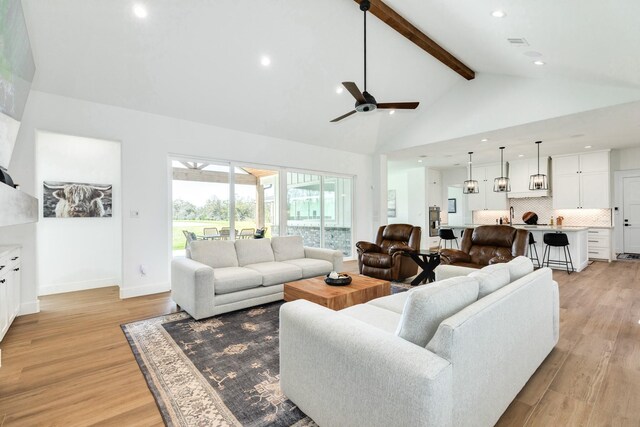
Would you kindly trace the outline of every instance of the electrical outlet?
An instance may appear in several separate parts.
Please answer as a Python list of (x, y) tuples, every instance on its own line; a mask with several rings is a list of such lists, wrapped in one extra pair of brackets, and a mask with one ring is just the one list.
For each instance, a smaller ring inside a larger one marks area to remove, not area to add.
[(140, 211), (138, 210), (130, 210), (130, 218), (136, 218), (136, 219), (140, 217)]

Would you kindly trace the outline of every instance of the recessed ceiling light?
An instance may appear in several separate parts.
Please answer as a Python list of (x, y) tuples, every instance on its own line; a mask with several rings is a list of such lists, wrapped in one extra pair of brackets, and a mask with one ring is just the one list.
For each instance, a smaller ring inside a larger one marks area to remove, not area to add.
[(520, 158), (524, 157), (524, 154), (519, 154), (518, 157)]
[(423, 161), (424, 160), (420, 159), (419, 158), (418, 163), (422, 163)]
[(506, 16), (506, 14), (504, 11), (500, 10), (496, 10), (492, 12), (491, 15), (492, 16), (496, 18), (502, 18)]
[(391, 115), (393, 115), (395, 112), (395, 110), (390, 110), (389, 113)]
[(533, 62), (533, 64), (538, 66), (542, 66), (546, 64), (545, 62), (540, 60), (537, 60)]
[(339, 94), (343, 93), (344, 89), (342, 86), (337, 86), (336, 89), (336, 93)]
[(147, 10), (144, 6), (140, 4), (136, 4), (133, 8), (133, 12), (135, 16), (142, 19), (146, 18), (148, 14)]
[(262, 56), (261, 61), (261, 65), (265, 66), (266, 67), (270, 65), (271, 63), (271, 59), (267, 56)]
[(480, 142), (486, 142), (490, 139), (484, 138), (480, 140), (482, 141)]
[(588, 149), (592, 148), (592, 146), (590, 145), (588, 145), (583, 148)]

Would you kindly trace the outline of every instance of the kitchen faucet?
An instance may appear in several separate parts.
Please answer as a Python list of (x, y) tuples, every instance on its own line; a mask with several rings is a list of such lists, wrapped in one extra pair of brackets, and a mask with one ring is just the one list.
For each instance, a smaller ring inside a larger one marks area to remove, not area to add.
[(510, 208), (510, 224), (513, 225), (514, 215), (515, 217), (514, 208), (512, 205)]

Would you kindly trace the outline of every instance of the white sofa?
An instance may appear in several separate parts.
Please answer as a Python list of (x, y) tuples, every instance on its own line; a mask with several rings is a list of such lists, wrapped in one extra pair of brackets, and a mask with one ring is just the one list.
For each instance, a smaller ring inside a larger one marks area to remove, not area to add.
[(187, 257), (173, 259), (171, 267), (171, 287), (173, 300), (195, 319), (200, 319), (227, 312), (283, 299), (283, 283), (327, 274), (332, 271), (341, 271), (343, 257), (341, 251), (335, 250), (304, 247), (302, 237), (298, 236), (283, 236), (270, 239), (248, 239), (233, 241), (203, 240), (191, 242), (187, 251)]
[(559, 334), (559, 300), (557, 283), (553, 281), (550, 268), (533, 271), (532, 265), (523, 270), (524, 262), (521, 258), (518, 266), (505, 264), (486, 267), (467, 276), (451, 278), (339, 311), (333, 311), (307, 301), (299, 300), (283, 304), (280, 315), (280, 370), (282, 391), (301, 409), (321, 426), (493, 426), (531, 376), (557, 343)]

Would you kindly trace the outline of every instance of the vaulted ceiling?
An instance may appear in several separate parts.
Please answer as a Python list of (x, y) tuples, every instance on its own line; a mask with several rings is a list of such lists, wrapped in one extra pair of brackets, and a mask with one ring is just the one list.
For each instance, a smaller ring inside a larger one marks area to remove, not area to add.
[[(251, 1), (225, 0), (147, 0), (23, 0), (37, 70), (33, 88), (39, 90), (76, 98), (312, 144), (366, 153), (393, 146), (396, 136), (429, 117), (430, 108), (441, 103), (455, 87), (458, 92), (478, 81), (468, 82), (373, 16), (368, 21), (369, 60), (368, 89), (380, 101), (421, 101), (418, 110), (356, 115), (334, 125), (329, 120), (352, 109), (353, 101), (347, 92), (335, 93), (341, 81), (351, 80), (362, 86), (362, 14), (353, 0), (328, 0), (309, 2), (290, 0)], [(640, 44), (637, 18), (640, 14), (640, 2), (629, 0), (598, 1), (594, 0), (511, 0), (505, 3), (492, 0), (389, 0), (385, 2), (482, 76), (490, 74), (515, 76), (530, 79), (567, 79), (593, 85), (640, 90), (640, 57), (635, 51)], [(144, 5), (149, 16), (139, 20), (132, 11), (135, 4)], [(516, 47), (508, 43), (506, 38), (525, 38), (529, 46)], [(501, 20), (490, 16), (492, 11), (504, 6), (507, 16)], [(272, 64), (265, 68), (260, 62), (263, 56), (269, 56)], [(531, 64), (535, 58), (546, 62), (545, 67)]]

